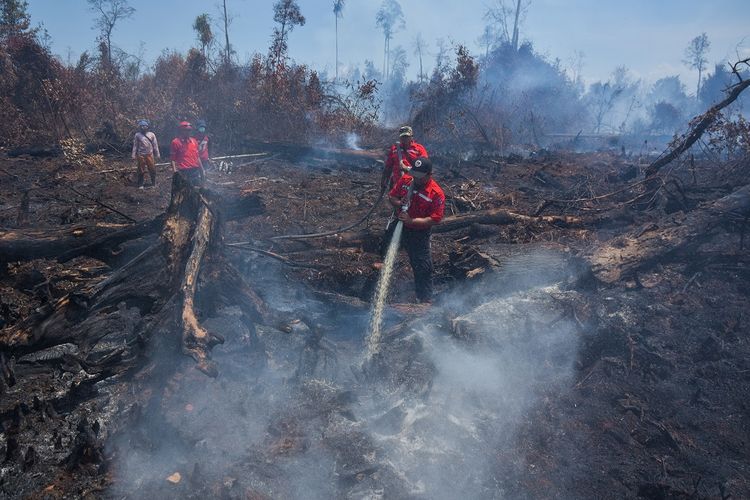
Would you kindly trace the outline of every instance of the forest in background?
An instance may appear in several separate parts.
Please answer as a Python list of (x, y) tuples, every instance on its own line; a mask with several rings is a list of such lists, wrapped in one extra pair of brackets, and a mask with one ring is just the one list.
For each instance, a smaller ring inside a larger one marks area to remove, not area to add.
[[(695, 92), (689, 91), (679, 76), (666, 76), (650, 85), (634, 78), (626, 66), (618, 66), (608, 80), (585, 85), (580, 76), (583, 54), (566, 69), (560, 60), (537, 52), (532, 41), (523, 41), (521, 32), (526, 11), (530, 8), (530, 0), (497, 1), (489, 5), (483, 16), (487, 26), (478, 41), (485, 51), (475, 55), (466, 46), (439, 39), (432, 72), (425, 74), (425, 40), (417, 33), (413, 45), (414, 62), (402, 46), (389, 47), (393, 34), (404, 28), (404, 14), (397, 0), (384, 0), (375, 21), (384, 35), (383, 69), (372, 60), (343, 72), (331, 76), (295, 62), (288, 55), (289, 33), (295, 29), (304, 29), (305, 18), (295, 0), (278, 0), (274, 5), (275, 25), (267, 51), (259, 48), (249, 61), (239, 61), (229, 39), (227, 1), (222, 16), (198, 15), (194, 22), (195, 46), (186, 53), (165, 50), (150, 67), (141, 58), (118, 50), (113, 40), (120, 22), (137, 14), (126, 0), (89, 0), (99, 34), (96, 53), (83, 52), (76, 62), (66, 63), (51, 53), (47, 33), (33, 26), (25, 0), (3, 0), (0, 22), (0, 147), (66, 145), (120, 151), (126, 148), (138, 118), (150, 119), (157, 134), (171, 135), (176, 121), (205, 119), (221, 151), (237, 151), (246, 141), (277, 141), (334, 146), (379, 144), (386, 138), (382, 130), (409, 121), (423, 141), (457, 144), (479, 144), (506, 152), (511, 145), (546, 145), (548, 136), (610, 135), (671, 136), (680, 131), (690, 119), (721, 99), (726, 88), (737, 81), (728, 63), (722, 61), (710, 66), (706, 56), (710, 43), (705, 33), (695, 37), (686, 47), (684, 64), (699, 71)], [(742, 114), (748, 100), (741, 98), (724, 110), (718, 131), (729, 129), (739, 138), (728, 143), (745, 149), (748, 126)], [(345, 13), (345, 0), (335, 0), (332, 9), (337, 22)], [(408, 69), (413, 63), (420, 67), (415, 81), (408, 78)], [(712, 142), (708, 137), (704, 149), (710, 149)]]

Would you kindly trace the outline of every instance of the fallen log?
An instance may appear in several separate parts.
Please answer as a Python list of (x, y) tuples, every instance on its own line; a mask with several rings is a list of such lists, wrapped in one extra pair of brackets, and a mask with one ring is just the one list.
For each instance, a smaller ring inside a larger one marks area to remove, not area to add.
[[(491, 210), (477, 211), (453, 216), (445, 217), (440, 224), (432, 227), (432, 233), (445, 233), (477, 225), (505, 225), (517, 223), (541, 223), (564, 227), (585, 227), (598, 224), (602, 222), (611, 222), (612, 219), (602, 216), (591, 218), (561, 215), (531, 216), (520, 214), (503, 209), (489, 209)], [(382, 237), (383, 231), (366, 230), (355, 232), (345, 232), (331, 236), (328, 240), (332, 246), (346, 247), (355, 246), (362, 246), (367, 250), (376, 251), (378, 238)]]
[(141, 226), (136, 229), (131, 226), (122, 224), (106, 224), (84, 225), (79, 224), (60, 228), (30, 229), (14, 229), (0, 230), (0, 262), (10, 262), (55, 257), (77, 248), (86, 247), (92, 242), (109, 235), (116, 234), (125, 229), (134, 237), (139, 237), (138, 231), (146, 229)]
[[(116, 359), (136, 359), (146, 340), (158, 333), (158, 337), (167, 337), (180, 330), (182, 351), (195, 359), (198, 369), (213, 377), (218, 373), (210, 360), (210, 349), (224, 340), (208, 331), (201, 325), (203, 312), (199, 306), (217, 300), (240, 306), (250, 321), (274, 320), (281, 316), (269, 309), (223, 256), (221, 241), (221, 225), (226, 218), (221, 210), (221, 196), (208, 190), (196, 190), (178, 175), (173, 177), (172, 196), (158, 241), (105, 279), (92, 286), (70, 293), (56, 302), (43, 305), (34, 315), (19, 323), (0, 330), (0, 353), (9, 358), (64, 343), (72, 343), (78, 346), (81, 367), (97, 364), (86, 358), (93, 346), (102, 342), (118, 347)], [(91, 354), (96, 359), (103, 357), (100, 352)], [(227, 293), (217, 294), (223, 288)]]
[[(62, 263), (82, 255), (90, 256), (107, 262), (109, 253), (119, 245), (125, 242), (159, 232), (164, 224), (165, 216), (161, 215), (152, 219), (141, 221), (132, 225), (115, 224), (77, 225), (58, 228), (26, 229), (14, 229), (0, 230), (0, 262), (24, 261), (42, 258), (56, 258)], [(220, 211), (224, 221), (231, 221), (263, 213), (265, 209), (261, 200), (256, 194), (244, 193), (237, 195), (229, 195), (223, 193), (210, 202), (213, 211)]]
[(726, 196), (695, 210), (677, 215), (672, 215), (656, 224), (614, 239), (599, 247), (586, 257), (595, 276), (603, 282), (612, 283), (633, 276), (640, 270), (646, 269), (666, 259), (677, 252), (692, 248), (709, 238), (720, 223), (734, 214), (750, 214), (750, 184), (738, 189)]
[(491, 225), (502, 225), (515, 223), (519, 222), (524, 223), (536, 223), (540, 222), (555, 225), (566, 227), (579, 227), (592, 221), (580, 217), (555, 215), (543, 216), (531, 216), (520, 214), (503, 209), (491, 209), (491, 210), (472, 212), (444, 218), (440, 224), (432, 228), (433, 232), (438, 233), (449, 232), (476, 224)]

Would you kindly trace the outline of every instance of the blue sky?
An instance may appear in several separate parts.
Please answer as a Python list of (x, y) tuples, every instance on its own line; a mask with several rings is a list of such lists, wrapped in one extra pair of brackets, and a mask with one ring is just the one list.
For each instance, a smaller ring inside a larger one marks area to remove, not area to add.
[[(559, 58), (565, 67), (571, 65), (577, 50), (583, 53), (582, 75), (587, 82), (605, 79), (617, 65), (626, 65), (635, 77), (651, 82), (663, 76), (679, 74), (690, 89), (697, 75), (682, 64), (684, 50), (691, 38), (705, 31), (711, 42), (710, 63), (750, 55), (750, 17), (747, 0), (532, 0), (521, 36), (533, 42), (537, 50), (553, 58)], [(145, 59), (151, 63), (165, 48), (185, 51), (196, 43), (192, 23), (197, 15), (205, 12), (218, 20), (218, 2), (214, 0), (130, 0), (136, 12), (132, 19), (123, 21), (113, 34), (113, 43), (127, 52), (137, 53), (143, 41)], [(492, 0), (400, 0), (406, 19), (406, 29), (396, 33), (390, 47), (403, 45), (411, 55), (413, 38), (419, 32), (428, 43), (428, 50), (434, 54), (437, 38), (468, 45), (473, 53), (482, 53), (476, 42), (484, 26), (483, 14)], [(89, 11), (86, 0), (28, 0), (33, 24), (42, 23), (51, 36), (53, 51), (64, 60), (75, 59), (85, 50), (94, 50), (96, 33), (92, 28), (94, 15)], [(308, 23), (292, 32), (289, 43), (291, 56), (298, 62), (334, 73), (334, 21), (331, 0), (297, 0)], [(379, 68), (382, 64), (382, 36), (374, 23), (380, 0), (347, 0), (343, 18), (339, 25), (340, 60), (342, 64), (361, 64), (364, 59), (373, 59)], [(240, 61), (248, 60), (255, 52), (266, 52), (273, 26), (272, 13), (273, 0), (226, 0), (234, 18), (229, 35)], [(411, 61), (410, 74), (417, 74), (416, 58)], [(428, 69), (434, 64), (430, 56), (426, 63)]]

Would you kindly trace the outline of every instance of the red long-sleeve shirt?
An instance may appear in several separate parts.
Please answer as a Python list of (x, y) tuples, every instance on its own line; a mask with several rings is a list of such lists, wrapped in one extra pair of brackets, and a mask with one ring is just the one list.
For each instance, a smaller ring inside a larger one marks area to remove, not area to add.
[(420, 157), (428, 157), (428, 154), (423, 145), (413, 141), (409, 147), (405, 148), (400, 144), (395, 144), (390, 147), (386, 160), (385, 167), (391, 169), (391, 185), (394, 186), (401, 179), (403, 172), (399, 164), (398, 151), (401, 150), (401, 158), (407, 165), (411, 166), (416, 159)]
[[(445, 196), (443, 191), (437, 183), (431, 178), (423, 188), (417, 188), (413, 191), (408, 213), (411, 218), (421, 218), (430, 217), (438, 224), (443, 218), (445, 206)], [(389, 195), (396, 198), (402, 198), (407, 195), (409, 185), (413, 182), (413, 178), (407, 175), (402, 177), (392, 189)], [(415, 227), (410, 224), (405, 223), (406, 227), (412, 229), (426, 229)]]

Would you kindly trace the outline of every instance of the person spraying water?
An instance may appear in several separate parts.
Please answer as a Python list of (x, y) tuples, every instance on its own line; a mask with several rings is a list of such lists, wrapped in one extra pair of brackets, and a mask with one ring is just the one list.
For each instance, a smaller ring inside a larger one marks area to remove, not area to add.
[(388, 226), (384, 239), (389, 242), (386, 247), (385, 257), (376, 289), (367, 339), (368, 357), (376, 353), (379, 349), (384, 308), (389, 289), (393, 269), (399, 248), (405, 248), (414, 274), (416, 297), (418, 302), (428, 304), (432, 303), (432, 280), (433, 266), (430, 250), (431, 228), (442, 220), (445, 206), (445, 196), (441, 188), (432, 178), (433, 165), (429, 158), (420, 158), (415, 160), (411, 169), (398, 181), (389, 194), (389, 201), (393, 207), (397, 209), (397, 220)]

